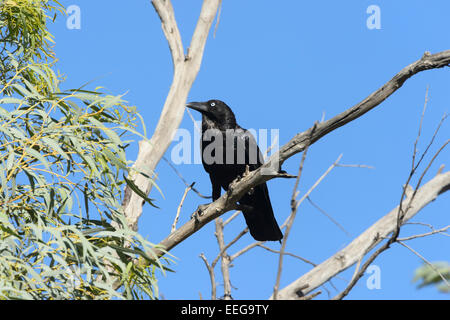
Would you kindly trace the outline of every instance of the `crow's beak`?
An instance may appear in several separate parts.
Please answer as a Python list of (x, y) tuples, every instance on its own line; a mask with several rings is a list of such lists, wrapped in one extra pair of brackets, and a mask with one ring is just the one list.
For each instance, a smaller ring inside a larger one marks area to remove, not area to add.
[(186, 104), (187, 107), (200, 112), (203, 114), (205, 114), (209, 112), (208, 108), (206, 104), (201, 102), (190, 102)]

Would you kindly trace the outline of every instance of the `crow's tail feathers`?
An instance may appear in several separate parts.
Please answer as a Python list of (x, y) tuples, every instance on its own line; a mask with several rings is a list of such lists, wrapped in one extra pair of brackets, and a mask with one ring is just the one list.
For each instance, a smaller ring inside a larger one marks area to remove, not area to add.
[(271, 217), (269, 217), (265, 211), (265, 213), (254, 210), (251, 213), (247, 210), (243, 212), (244, 216), (251, 235), (255, 240), (260, 241), (277, 241), (282, 240), (283, 236), (279, 227), (275, 219), (267, 219)]
[(267, 185), (265, 183), (254, 188), (252, 195), (246, 195), (239, 201), (244, 207), (242, 211), (251, 235), (256, 241), (279, 241), (284, 237), (275, 218), (268, 194)]

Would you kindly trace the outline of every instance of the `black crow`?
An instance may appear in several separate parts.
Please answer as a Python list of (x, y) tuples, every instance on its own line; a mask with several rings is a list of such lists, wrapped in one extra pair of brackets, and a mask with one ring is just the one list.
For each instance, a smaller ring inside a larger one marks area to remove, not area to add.
[[(220, 100), (210, 100), (206, 102), (190, 102), (186, 106), (202, 113), (202, 136), (201, 140), (202, 160), (204, 168), (209, 174), (212, 186), (212, 197), (214, 201), (220, 197), (222, 188), (227, 191), (230, 183), (239, 176), (244, 175), (247, 165), (250, 172), (263, 165), (263, 157), (252, 134), (237, 124), (234, 114), (230, 107)], [(275, 218), (269, 196), (267, 185), (263, 183), (253, 188), (238, 201), (241, 208), (251, 235), (257, 241), (280, 241), (283, 236)]]

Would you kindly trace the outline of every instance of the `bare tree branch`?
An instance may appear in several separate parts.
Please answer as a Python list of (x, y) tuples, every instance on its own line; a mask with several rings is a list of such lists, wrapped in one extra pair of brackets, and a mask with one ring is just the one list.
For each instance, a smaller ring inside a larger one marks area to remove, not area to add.
[(185, 190), (179, 205), (177, 209), (177, 212), (172, 225), (171, 232), (174, 232), (176, 229), (176, 225), (178, 221), (180, 215), (181, 209), (183, 205), (187, 195), (190, 190), (192, 189), (195, 182), (193, 183), (185, 189)]
[(313, 266), (316, 266), (316, 264), (307, 259), (289, 252), (285, 252), (281, 253), (281, 251), (279, 251), (275, 250), (263, 245), (264, 244), (258, 244), (256, 245), (264, 249), (273, 253), (287, 255), (298, 259), (304, 262)]
[(224, 286), (224, 291), (223, 300), (232, 300), (231, 293), (231, 285), (229, 271), (229, 265), (231, 261), (226, 251), (224, 240), (223, 227), (223, 221), (220, 217), (215, 220), (216, 226), (216, 233), (215, 233), (219, 246), (221, 262), (221, 269), (223, 278)]
[[(412, 178), (415, 174), (421, 162), (424, 158), (432, 144), (445, 118), (445, 115), (442, 119), (440, 123), (417, 164), (415, 164), (415, 158), (417, 154), (417, 147), (421, 134), (421, 130), (427, 104), (428, 88), (427, 89), (423, 112), (421, 118), (417, 137), (414, 144), (412, 160), (412, 167), (406, 182), (403, 187), (403, 191), (401, 195), (400, 202), (397, 213), (396, 225), (392, 232), (392, 234), (388, 240), (369, 257), (363, 265), (361, 269), (359, 267), (362, 260), (369, 251), (365, 251), (361, 256), (352, 278), (345, 289), (333, 298), (333, 300), (339, 300), (345, 298), (366, 271), (370, 265), (381, 253), (390, 248), (391, 245), (397, 241), (401, 228), (404, 223), (404, 218), (414, 198), (423, 178), (432, 164), (439, 154), (450, 141), (445, 142), (438, 151), (434, 155), (421, 175), (415, 189), (412, 188), (409, 184)], [(409, 201), (405, 208), (402, 203), (406, 196), (409, 200)], [(368, 247), (366, 250), (370, 250)]]
[[(205, 0), (195, 29), (187, 55), (185, 56), (181, 38), (175, 18), (174, 11), (170, 0), (152, 0), (153, 5), (161, 20), (162, 28), (167, 39), (172, 56), (174, 71), (173, 81), (171, 86), (160, 117), (152, 137), (149, 141), (142, 140), (139, 144), (139, 153), (133, 167), (138, 170), (132, 171), (129, 177), (140, 190), (147, 194), (152, 183), (145, 175), (135, 173), (140, 170), (151, 176), (160, 160), (169, 146), (178, 127), (183, 117), (187, 96), (200, 68), (207, 37), (221, 0)], [(143, 199), (127, 187), (122, 205), (129, 225), (136, 231), (139, 217), (142, 213)]]
[(229, 223), (241, 213), (241, 211), (239, 210), (237, 211), (235, 211), (228, 219), (224, 221), (224, 226), (225, 226)]
[[(307, 294), (339, 273), (356, 263), (368, 252), (387, 237), (387, 236), (396, 229), (399, 206), (398, 206), (379, 220), (370, 227), (343, 249), (287, 286), (283, 289), (279, 291), (279, 299), (298, 299), (298, 288), (304, 287), (307, 283), (308, 287), (301, 292)], [(409, 204), (409, 208), (403, 218), (403, 224), (417, 214), (421, 209), (434, 200), (445, 190), (448, 190), (450, 186), (450, 172), (446, 172), (437, 175), (418, 190), (417, 189), (413, 201)], [(407, 206), (410, 201), (409, 197), (403, 200), (403, 205)]]
[(213, 265), (209, 265), (208, 261), (205, 256), (203, 252), (202, 254), (201, 252), (200, 257), (204, 262), (210, 277), (211, 285), (211, 300), (216, 300), (216, 285), (215, 278), (214, 267)]
[[(298, 208), (303, 201), (309, 197), (312, 192), (334, 168), (340, 166), (339, 162), (342, 157), (342, 153), (337, 159), (315, 182), (302, 197), (299, 201), (296, 201), (296, 207)], [(256, 241), (249, 245), (238, 252), (231, 256), (231, 260), (233, 260), (244, 253), (258, 246), (265, 247), (261, 245), (266, 241)], [(248, 232), (248, 228), (243, 228), (245, 229), (234, 238), (227, 246), (227, 248), (232, 244), (236, 242), (244, 235)], [(285, 228), (288, 224), (290, 219), (289, 215), (280, 227), (281, 229)], [(236, 216), (234, 214), (229, 220)]]
[[(234, 181), (230, 186), (229, 191), (223, 195), (219, 199), (205, 207), (203, 209), (200, 215), (188, 222), (159, 243), (160, 247), (166, 250), (170, 250), (177, 245), (204, 226), (204, 225), (228, 211), (235, 208), (235, 204), (248, 190), (257, 185), (279, 176), (279, 168), (282, 163), (294, 155), (304, 150), (306, 146), (315, 142), (334, 130), (358, 118), (377, 106), (403, 85), (406, 80), (421, 71), (449, 66), (450, 62), (450, 49), (436, 54), (425, 53), (422, 58), (404, 68), (388, 82), (361, 102), (331, 119), (315, 125), (315, 129), (311, 128), (295, 136), (277, 152), (271, 156), (269, 160), (257, 170), (253, 171), (238, 181)], [(159, 256), (164, 252), (158, 252)]]
[[(239, 240), (242, 236), (248, 232), (248, 227), (243, 230), (231, 241), (226, 245), (223, 246), (223, 248), (220, 248), (220, 251), (216, 258), (214, 259), (213, 264), (217, 263), (218, 259), (223, 255), (228, 248)], [(230, 263), (233, 259), (230, 258)]]
[(409, 246), (402, 242), (403, 241), (398, 240), (397, 242), (403, 246), (408, 249), (421, 259), (423, 261), (434, 271), (438, 274), (445, 284), (446, 286), (450, 288), (450, 285), (445, 276), (431, 263), (420, 254)]
[(174, 68), (178, 67), (184, 59), (184, 50), (180, 33), (176, 22), (173, 8), (172, 4), (170, 0), (166, 1), (160, 0), (152, 0), (152, 4), (160, 19), (162, 24), (162, 28), (165, 36), (168, 42), (172, 57), (173, 61)]
[(262, 244), (266, 242), (264, 241), (257, 241), (248, 245), (234, 254), (230, 257), (231, 261), (235, 260), (237, 258), (243, 254), (247, 252), (253, 248)]
[(415, 239), (425, 237), (436, 234), (441, 234), (446, 236), (450, 236), (449, 234), (445, 233), (450, 227), (450, 225), (447, 226), (436, 230), (431, 231), (427, 233), (419, 234), (402, 238), (398, 238), (397, 241), (406, 241)]

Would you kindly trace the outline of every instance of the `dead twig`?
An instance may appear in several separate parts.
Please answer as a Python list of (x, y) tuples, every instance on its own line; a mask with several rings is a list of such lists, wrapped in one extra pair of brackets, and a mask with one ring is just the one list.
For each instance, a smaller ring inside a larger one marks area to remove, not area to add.
[(191, 185), (186, 188), (183, 195), (179, 205), (177, 209), (177, 212), (174, 221), (172, 225), (171, 232), (174, 232), (176, 229), (176, 225), (178, 221), (180, 214), (180, 212), (185, 200), (188, 193), (193, 187), (195, 183), (194, 181)]
[[(398, 238), (397, 241), (407, 241), (411, 240), (428, 236), (436, 234), (441, 234), (446, 236), (450, 236), (449, 234), (445, 233), (450, 227), (450, 225), (440, 229), (431, 231), (431, 232), (420, 234), (415, 235), (407, 237), (402, 238)], [(433, 227), (432, 228), (433, 230)]]
[[(298, 186), (302, 172), (308, 149), (308, 145), (303, 152), (299, 167), (298, 173), (296, 179), (292, 193), (291, 200), (291, 213), (288, 219), (282, 242), (279, 256), (278, 267), (273, 293), (274, 300), (278, 299), (277, 298), (281, 276), (284, 256), (287, 240), (295, 218), (298, 208), (298, 204), (296, 198), (298, 194)], [(311, 133), (315, 132), (313, 130)]]
[(256, 245), (266, 250), (276, 254), (281, 254), (290, 256), (300, 260), (304, 262), (313, 266), (314, 266), (318, 265), (314, 263), (309, 260), (302, 257), (289, 252), (285, 252), (283, 253), (280, 251), (275, 250), (263, 245), (264, 244), (258, 244)]
[[(306, 294), (315, 289), (330, 279), (359, 261), (360, 257), (371, 250), (378, 244), (385, 239), (385, 237), (396, 229), (397, 215), (399, 210), (398, 206), (376, 222), (344, 248), (284, 288), (279, 291), (279, 299), (298, 299), (297, 290), (306, 283), (310, 286), (301, 293)], [(421, 209), (434, 200), (444, 190), (448, 190), (450, 186), (450, 171), (436, 176), (426, 183), (417, 191), (413, 201), (410, 204), (410, 208), (405, 214), (403, 221), (404, 223), (416, 215)], [(366, 262), (360, 271), (369, 266), (372, 261), (391, 245), (387, 240), (384, 245), (377, 250)], [(409, 203), (409, 199), (404, 199), (403, 204)]]
[(306, 198), (310, 203), (313, 207), (314, 207), (320, 212), (324, 215), (331, 221), (348, 236), (351, 237), (351, 234), (340, 224), (330, 215), (324, 210), (318, 206), (315, 202), (313, 202), (309, 196)]
[(220, 217), (215, 220), (216, 227), (216, 231), (215, 233), (219, 246), (221, 262), (221, 268), (224, 285), (224, 291), (223, 300), (232, 300), (231, 293), (231, 285), (229, 271), (229, 267), (230, 261), (229, 257), (226, 252), (226, 249), (224, 241), (223, 226), (223, 221)]
[[(335, 296), (333, 299), (342, 299), (347, 295), (364, 273), (368, 267), (376, 258), (380, 254), (389, 248), (393, 243), (397, 242), (401, 227), (404, 223), (405, 217), (407, 213), (411, 208), (412, 203), (415, 199), (418, 190), (422, 180), (432, 164), (439, 154), (446, 146), (450, 141), (450, 140), (443, 144), (440, 149), (436, 152), (419, 178), (415, 189), (413, 191), (409, 184), (412, 178), (415, 174), (420, 164), (424, 158), (432, 144), (442, 124), (446, 117), (445, 115), (441, 120), (425, 150), (422, 154), (416, 165), (415, 161), (417, 150), (417, 145), (421, 134), (421, 130), (428, 99), (428, 88), (427, 88), (425, 101), (418, 132), (414, 145), (412, 160), (412, 167), (406, 182), (403, 187), (403, 191), (401, 195), (396, 218), (396, 224), (391, 236), (382, 247), (381, 247), (373, 254), (369, 258), (360, 270), (358, 270), (359, 264), (352, 279), (344, 291)], [(360, 257), (360, 262), (368, 251), (366, 250)], [(403, 207), (403, 202), (407, 202), (406, 208)]]
[(445, 284), (447, 286), (450, 288), (450, 285), (445, 276), (431, 263), (420, 254), (409, 246), (399, 240), (396, 241), (403, 246), (408, 249), (421, 259), (423, 261), (434, 271), (438, 274)]
[(211, 287), (211, 298), (212, 300), (216, 300), (216, 285), (215, 278), (214, 267), (210, 265), (209, 264), (207, 259), (204, 254), (205, 253), (201, 253), (199, 256), (203, 261), (204, 262), (210, 277)]

